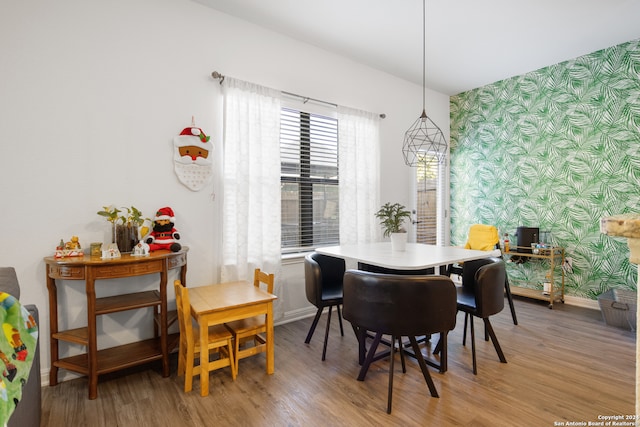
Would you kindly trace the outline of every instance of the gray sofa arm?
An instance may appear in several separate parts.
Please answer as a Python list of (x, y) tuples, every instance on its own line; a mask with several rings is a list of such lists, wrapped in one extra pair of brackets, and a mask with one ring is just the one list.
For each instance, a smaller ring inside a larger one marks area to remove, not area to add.
[[(17, 427), (40, 426), (41, 416), (41, 381), (40, 358), (40, 337), (43, 332), (40, 328), (38, 331), (39, 337), (36, 346), (36, 350), (28, 379), (22, 391), (22, 397), (15, 409), (8, 422), (7, 427)], [(37, 324), (40, 325), (38, 308), (34, 305), (25, 305), (26, 310), (34, 317)]]

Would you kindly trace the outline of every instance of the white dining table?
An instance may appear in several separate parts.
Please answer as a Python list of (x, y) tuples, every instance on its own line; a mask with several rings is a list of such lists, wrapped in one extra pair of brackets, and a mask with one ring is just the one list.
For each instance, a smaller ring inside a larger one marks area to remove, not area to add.
[[(418, 274), (425, 274), (425, 270), (438, 267), (441, 274), (445, 274), (444, 269), (451, 264), (485, 258), (492, 255), (488, 251), (472, 250), (459, 247), (433, 245), (414, 243), (407, 243), (405, 251), (393, 251), (390, 242), (375, 243), (322, 247), (316, 248), (316, 252), (329, 256), (350, 260), (357, 261), (359, 269), (368, 270), (368, 265), (385, 269), (390, 273), (409, 274), (414, 270)], [(365, 363), (366, 350), (365, 341), (369, 336), (366, 331), (354, 325), (354, 330), (359, 340), (359, 362), (362, 366), (361, 372), (358, 378), (363, 379), (368, 367)], [(426, 363), (437, 368), (443, 373), (447, 370), (446, 354), (438, 363), (431, 360), (428, 355), (423, 353), (422, 355)], [(382, 352), (370, 361), (386, 356), (387, 352)], [(406, 353), (415, 357), (409, 349), (405, 349)], [(420, 342), (427, 341), (430, 337), (423, 337)], [(382, 341), (390, 347), (393, 343)]]
[(325, 255), (354, 260), (358, 262), (395, 270), (423, 270), (429, 268), (445, 266), (459, 262), (485, 258), (490, 255), (485, 251), (465, 249), (460, 247), (431, 245), (418, 243), (407, 243), (405, 251), (393, 251), (390, 242), (379, 242), (375, 243), (332, 246), (315, 248), (317, 252)]

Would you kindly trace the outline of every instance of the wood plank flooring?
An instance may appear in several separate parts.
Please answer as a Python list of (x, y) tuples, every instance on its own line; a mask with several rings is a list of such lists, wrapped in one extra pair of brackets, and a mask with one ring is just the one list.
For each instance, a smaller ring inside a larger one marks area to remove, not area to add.
[(476, 320), (478, 376), (471, 372), (471, 345), (462, 346), (463, 316), (459, 313), (457, 328), (449, 335), (449, 370), (444, 375), (430, 369), (441, 398), (431, 398), (416, 360), (407, 358), (407, 372), (403, 375), (397, 355), (393, 394), (393, 412), (387, 415), (388, 358), (373, 364), (364, 382), (358, 382), (357, 342), (349, 323), (345, 321), (345, 337), (340, 337), (337, 318), (333, 316), (326, 361), (320, 361), (326, 313), (321, 320), (310, 345), (303, 344), (312, 318), (275, 327), (276, 372), (272, 375), (266, 375), (264, 354), (241, 360), (237, 381), (232, 381), (228, 368), (210, 374), (210, 396), (200, 397), (200, 380), (195, 378), (193, 392), (183, 393), (184, 379), (176, 376), (174, 359), (171, 378), (162, 378), (158, 366), (152, 365), (147, 369), (100, 378), (97, 400), (87, 400), (87, 380), (82, 378), (43, 388), (43, 427), (89, 426), (93, 427), (200, 426), (552, 426), (576, 422), (597, 422), (601, 415), (632, 415), (635, 411), (635, 333), (605, 325), (598, 311), (559, 304), (548, 310), (546, 303), (518, 298), (515, 303), (520, 325), (513, 325), (508, 308), (491, 320), (508, 362), (501, 365), (490, 341), (485, 343), (480, 320)]

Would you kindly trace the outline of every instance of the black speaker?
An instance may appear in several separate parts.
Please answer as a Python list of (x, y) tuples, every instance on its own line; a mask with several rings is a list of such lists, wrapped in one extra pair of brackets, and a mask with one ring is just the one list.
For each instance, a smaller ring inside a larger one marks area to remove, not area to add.
[(539, 228), (535, 227), (527, 227), (521, 226), (517, 228), (516, 236), (517, 234), (517, 252), (524, 253), (532, 253), (531, 247), (531, 243), (538, 243), (539, 239)]

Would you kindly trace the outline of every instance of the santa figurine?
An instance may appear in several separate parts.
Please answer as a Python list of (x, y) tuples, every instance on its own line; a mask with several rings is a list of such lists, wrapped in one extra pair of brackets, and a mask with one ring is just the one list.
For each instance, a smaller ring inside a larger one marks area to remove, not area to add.
[(174, 223), (175, 219), (173, 210), (169, 207), (163, 207), (157, 211), (154, 220), (153, 230), (151, 231), (146, 239), (150, 251), (165, 249), (171, 250), (173, 252), (177, 252), (181, 250), (181, 245), (176, 241), (180, 239), (180, 235), (174, 227)]

